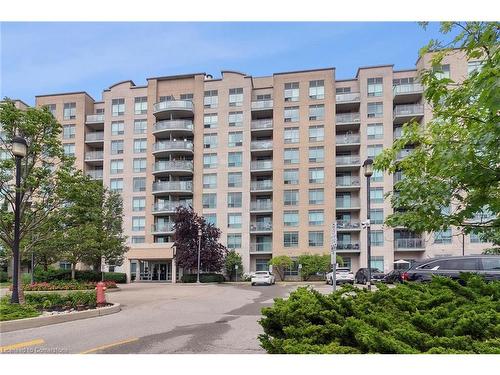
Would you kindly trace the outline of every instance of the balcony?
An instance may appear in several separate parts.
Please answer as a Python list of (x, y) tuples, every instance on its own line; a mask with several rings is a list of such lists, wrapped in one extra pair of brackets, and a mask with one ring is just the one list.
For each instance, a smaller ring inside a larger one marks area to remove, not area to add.
[(157, 119), (164, 119), (169, 118), (171, 119), (175, 117), (180, 118), (188, 116), (193, 116), (194, 112), (194, 106), (192, 100), (169, 100), (156, 103), (153, 106), (153, 113)]
[(414, 149), (403, 149), (399, 151), (396, 156), (396, 160), (400, 161), (402, 160), (410, 154), (413, 150)]
[(164, 223), (157, 223), (152, 225), (152, 234), (157, 235), (166, 234), (170, 234), (174, 232), (174, 225), (176, 225), (172, 222), (166, 222)]
[(269, 130), (273, 129), (273, 120), (271, 119), (262, 119), (258, 120), (252, 120), (251, 123), (251, 130), (257, 131), (258, 130)]
[(250, 223), (250, 232), (252, 233), (261, 232), (259, 233), (266, 232), (272, 232), (272, 223), (270, 222), (254, 222)]
[(194, 169), (193, 166), (193, 162), (188, 160), (174, 160), (172, 161), (158, 161), (154, 163), (153, 170), (153, 174), (158, 175), (164, 173), (180, 175), (191, 175)]
[(356, 113), (341, 113), (336, 115), (336, 125), (340, 125), (359, 124), (360, 122), (360, 116), (359, 112), (354, 112)]
[(250, 211), (253, 212), (272, 212), (273, 207), (272, 202), (271, 200), (260, 200), (258, 201), (251, 201), (250, 206)]
[(398, 171), (394, 173), (393, 178), (393, 183), (395, 184), (403, 180), (404, 176), (403, 172), (402, 171)]
[(360, 102), (360, 93), (346, 93), (342, 94), (337, 94), (336, 97), (336, 103), (338, 104), (345, 103)]
[(252, 192), (271, 191), (272, 191), (273, 187), (273, 183), (272, 180), (264, 180), (260, 181), (251, 181), (251, 185), (250, 190)]
[(258, 101), (252, 101), (251, 104), (251, 109), (252, 111), (261, 110), (272, 110), (273, 108), (273, 100), (260, 100)]
[(103, 178), (103, 170), (101, 169), (97, 169), (99, 170), (88, 170), (86, 173), (89, 177), (95, 180), (102, 180)]
[(263, 243), (251, 243), (250, 246), (250, 253), (267, 253), (271, 254), (272, 252), (272, 243), (270, 242), (265, 242)]
[(164, 136), (172, 134), (193, 134), (193, 120), (180, 120), (167, 120), (156, 122), (153, 127), (153, 134), (157, 136)]
[(419, 120), (423, 117), (424, 113), (424, 108), (422, 104), (404, 104), (400, 105), (395, 105), (393, 112), (393, 124), (403, 124), (412, 120)]
[(85, 135), (85, 142), (88, 143), (99, 143), (103, 142), (104, 138), (104, 132), (90, 132)]
[(350, 221), (338, 220), (337, 223), (337, 230), (339, 231), (343, 231), (360, 230), (361, 224), (360, 226), (360, 221)]
[(256, 141), (251, 141), (251, 150), (254, 151), (268, 151), (273, 149), (273, 141), (271, 140), (260, 140)]
[(359, 199), (355, 198), (345, 199), (336, 197), (336, 209), (339, 210), (359, 210), (360, 208), (360, 203)]
[(409, 238), (405, 239), (395, 239), (394, 242), (394, 250), (399, 251), (424, 251), (425, 249), (425, 243), (424, 239), (420, 238)]
[(339, 146), (346, 146), (359, 145), (360, 143), (360, 135), (358, 134), (337, 134), (336, 139), (336, 145)]
[(337, 251), (342, 252), (360, 252), (360, 245), (358, 241), (344, 242), (343, 243), (342, 241), (337, 243)]
[(167, 194), (176, 193), (193, 193), (193, 185), (192, 181), (159, 181), (153, 183), (153, 194), (158, 194), (169, 193)]
[(273, 165), (273, 164), (272, 160), (258, 160), (256, 161), (251, 161), (251, 163), (250, 167), (251, 171), (272, 171)]
[(193, 152), (193, 143), (190, 141), (160, 141), (153, 144), (153, 155), (159, 156), (166, 155), (173, 152), (183, 153), (187, 153), (192, 154)]
[(103, 161), (104, 157), (104, 152), (102, 151), (89, 151), (85, 153), (85, 161), (89, 162), (98, 161)]
[(340, 167), (346, 169), (352, 168), (356, 169), (360, 167), (360, 159), (359, 155), (344, 155), (340, 156), (336, 156), (336, 165), (338, 169)]
[(336, 180), (336, 186), (337, 190), (345, 190), (343, 191), (352, 190), (356, 190), (360, 188), (360, 182), (359, 178), (354, 178), (349, 176), (346, 176), (342, 177), (337, 177)]
[(104, 123), (104, 114), (93, 114), (91, 115), (87, 115), (86, 118), (86, 124), (99, 124)]
[(393, 131), (393, 139), (396, 140), (401, 138), (403, 133), (403, 127), (399, 126), (400, 127), (395, 127)]
[(160, 215), (164, 214), (175, 213), (177, 207), (188, 207), (193, 204), (191, 203), (193, 202), (177, 201), (166, 201), (162, 202), (159, 202), (154, 204), (152, 208), (152, 213), (155, 215)]
[(393, 100), (395, 104), (408, 103), (416, 102), (420, 100), (422, 96), (423, 90), (423, 86), (418, 83), (412, 83), (410, 84), (405, 84), (397, 85), (393, 86)]

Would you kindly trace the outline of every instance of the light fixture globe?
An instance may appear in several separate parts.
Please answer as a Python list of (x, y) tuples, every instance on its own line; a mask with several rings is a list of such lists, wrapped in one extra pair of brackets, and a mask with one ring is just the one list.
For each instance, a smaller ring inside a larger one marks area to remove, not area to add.
[(365, 160), (363, 164), (364, 172), (364, 176), (367, 177), (371, 177), (373, 173), (373, 159), (369, 158)]
[(202, 230), (200, 227), (198, 230), (198, 237), (201, 237), (202, 235)]
[(27, 143), (25, 139), (19, 136), (15, 136), (12, 140), (12, 152), (14, 156), (18, 157), (23, 158), (26, 156), (27, 152)]

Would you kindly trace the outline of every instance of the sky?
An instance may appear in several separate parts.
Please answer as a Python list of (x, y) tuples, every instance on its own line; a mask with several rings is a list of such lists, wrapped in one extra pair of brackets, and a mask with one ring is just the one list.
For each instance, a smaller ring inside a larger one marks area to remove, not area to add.
[(395, 69), (414, 69), (419, 49), (433, 38), (440, 38), (437, 24), (433, 24), (425, 31), (415, 22), (360, 22), (298, 23), (286, 22), (272, 23), (186, 22), (140, 23), (136, 22), (74, 23), (2, 23), (0, 25), (0, 97), (18, 98), (33, 106), (35, 95), (86, 90), (95, 100), (101, 100), (102, 91), (117, 82), (131, 79), (138, 85), (145, 84), (148, 77), (204, 72), (220, 78), (220, 70), (233, 70), (256, 76), (264, 76), (279, 72), (330, 67), (336, 67), (336, 79), (354, 78), (358, 67), (393, 63)]

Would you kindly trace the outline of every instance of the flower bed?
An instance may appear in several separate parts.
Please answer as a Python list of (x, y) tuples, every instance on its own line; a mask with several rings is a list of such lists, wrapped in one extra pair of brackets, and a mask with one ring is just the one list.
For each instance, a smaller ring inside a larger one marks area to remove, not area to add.
[[(64, 281), (55, 281), (51, 282), (36, 282), (32, 284), (23, 284), (23, 291), (46, 291), (69, 290), (91, 290), (95, 289), (97, 283), (95, 282)], [(105, 281), (104, 284), (107, 289), (117, 288), (116, 282), (112, 281)]]

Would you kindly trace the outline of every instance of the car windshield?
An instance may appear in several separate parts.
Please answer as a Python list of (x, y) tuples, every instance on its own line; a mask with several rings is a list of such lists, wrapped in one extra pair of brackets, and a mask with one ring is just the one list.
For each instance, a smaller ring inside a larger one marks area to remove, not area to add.
[(264, 271), (258, 271), (260, 272), (256, 272), (255, 275), (258, 275), (263, 276), (268, 275), (268, 272)]
[(346, 268), (341, 268), (337, 269), (337, 272), (340, 273), (349, 273), (350, 271), (350, 269)]

